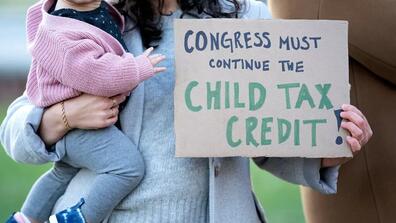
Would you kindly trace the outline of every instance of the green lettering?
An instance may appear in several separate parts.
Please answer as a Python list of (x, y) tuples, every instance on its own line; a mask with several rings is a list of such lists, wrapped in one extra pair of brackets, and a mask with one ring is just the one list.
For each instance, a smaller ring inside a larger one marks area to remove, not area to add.
[(320, 84), (315, 85), (316, 88), (321, 95), (321, 101), (320, 99), (319, 109), (325, 108), (329, 110), (329, 109), (333, 108), (333, 106), (327, 95), (331, 87), (331, 84), (324, 84), (323, 86)]
[(300, 145), (300, 120), (295, 120), (294, 123), (294, 145)]
[(199, 83), (196, 81), (191, 81), (187, 86), (185, 92), (185, 103), (188, 109), (193, 112), (198, 112), (202, 110), (202, 106), (201, 105), (195, 106), (192, 103), (191, 96), (191, 92), (194, 87), (196, 87)]
[(306, 101), (308, 102), (311, 108), (314, 108), (315, 106), (313, 99), (310, 94), (306, 85), (304, 84), (302, 84), (299, 94), (298, 99), (296, 103), (295, 108), (301, 108), (303, 102)]
[(237, 108), (245, 108), (245, 103), (241, 102), (240, 103), (239, 92), (239, 83), (234, 83), (234, 107)]
[(250, 117), (246, 119), (246, 144), (248, 145), (253, 144), (256, 148), (259, 145), (255, 139), (254, 140), (253, 131), (256, 129), (258, 121), (257, 118), (253, 117)]
[(271, 127), (267, 125), (273, 122), (273, 118), (271, 117), (268, 118), (264, 118), (262, 119), (261, 134), (261, 145), (270, 145), (272, 143), (271, 139), (267, 139), (267, 133), (271, 132)]
[(279, 119), (279, 118), (277, 119), (278, 125), (278, 136), (279, 144), (283, 143), (284, 142), (289, 138), (291, 131), (291, 124), (288, 120), (284, 119)]
[(311, 145), (314, 147), (317, 146), (317, 141), (316, 143), (317, 135), (317, 124), (323, 124), (327, 123), (327, 120), (325, 119), (319, 119), (315, 120), (305, 120), (304, 119), (303, 124), (311, 124), (311, 133), (312, 137), (311, 141), (312, 141)]
[(208, 110), (212, 109), (212, 103), (215, 110), (219, 110), (220, 108), (221, 85), (221, 81), (216, 81), (216, 86), (214, 90), (211, 90), (211, 83), (209, 82), (206, 83), (207, 87), (207, 108)]
[[(255, 82), (251, 82), (253, 83), (249, 83), (249, 110), (252, 111), (258, 110), (264, 104), (266, 96), (266, 90), (262, 84)], [(255, 101), (256, 96), (255, 95), (256, 90), (258, 90), (259, 93), (259, 97), (257, 101)]]
[(230, 89), (229, 83), (227, 80), (225, 83), (225, 107), (226, 109), (230, 108), (230, 98), (229, 96), (230, 92), (229, 87)]
[(236, 116), (232, 116), (227, 123), (226, 136), (228, 145), (234, 148), (240, 145), (242, 141), (239, 138), (237, 141), (233, 141), (232, 133), (233, 127), (232, 129), (233, 123), (234, 123), (238, 121), (238, 118)]
[(301, 85), (298, 83), (289, 83), (287, 84), (281, 84), (277, 85), (277, 88), (280, 89), (285, 89), (285, 93), (286, 107), (287, 109), (291, 109), (290, 98), (290, 94), (289, 89), (292, 88), (297, 88)]

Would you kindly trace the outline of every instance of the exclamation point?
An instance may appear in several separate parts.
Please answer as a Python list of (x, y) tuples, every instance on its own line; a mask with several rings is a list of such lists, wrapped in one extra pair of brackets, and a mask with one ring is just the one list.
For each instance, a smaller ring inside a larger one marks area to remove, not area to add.
[[(334, 110), (335, 115), (337, 120), (337, 124), (338, 130), (339, 132), (340, 128), (342, 119), (340, 115), (340, 114), (342, 111), (342, 109), (336, 109), (338, 110)], [(341, 145), (343, 142), (343, 138), (340, 136), (339, 135), (336, 139), (336, 141), (335, 141), (337, 145)]]

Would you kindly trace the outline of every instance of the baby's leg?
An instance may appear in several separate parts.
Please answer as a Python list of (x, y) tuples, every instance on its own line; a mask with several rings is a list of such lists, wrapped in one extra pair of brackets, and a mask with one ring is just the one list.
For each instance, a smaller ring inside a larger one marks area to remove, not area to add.
[(116, 127), (112, 126), (104, 129), (94, 130), (75, 130), (69, 133), (66, 137), (66, 154), (64, 161), (74, 166), (87, 168), (99, 174), (95, 179), (88, 195), (85, 200), (86, 202), (81, 208), (84, 216), (88, 223), (97, 223), (101, 221), (115, 208), (117, 204), (137, 186), (143, 177), (144, 173), (144, 163), (141, 155), (134, 144)]
[(23, 205), (21, 212), (28, 217), (31, 221), (38, 222), (43, 222), (47, 221), (56, 202), (61, 195), (63, 195), (68, 185), (71, 180), (77, 173), (79, 169), (73, 167), (61, 161), (55, 163), (53, 168), (39, 178), (33, 186), (26, 200)]

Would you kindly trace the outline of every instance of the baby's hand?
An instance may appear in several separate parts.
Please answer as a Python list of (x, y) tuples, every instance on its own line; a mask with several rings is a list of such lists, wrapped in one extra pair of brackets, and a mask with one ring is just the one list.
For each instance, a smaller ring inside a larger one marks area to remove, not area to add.
[(151, 47), (144, 51), (143, 55), (147, 57), (150, 61), (152, 65), (154, 68), (154, 73), (157, 73), (162, 72), (166, 70), (166, 67), (156, 67), (156, 65), (165, 59), (165, 56), (160, 54), (149, 55), (152, 53), (153, 49), (153, 47)]

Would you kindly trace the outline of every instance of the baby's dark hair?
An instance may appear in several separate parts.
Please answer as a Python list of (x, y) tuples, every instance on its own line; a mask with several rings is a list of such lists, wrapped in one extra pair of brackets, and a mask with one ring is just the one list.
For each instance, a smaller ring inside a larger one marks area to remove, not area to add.
[[(120, 12), (131, 19), (135, 24), (135, 28), (139, 29), (141, 34), (144, 47), (156, 47), (158, 42), (161, 38), (162, 31), (161, 28), (161, 22), (160, 18), (162, 9), (164, 4), (164, 0), (124, 0), (120, 0), (115, 6)], [(237, 18), (241, 8), (241, 3), (237, 0), (220, 0), (226, 3), (222, 3), (232, 7), (227, 7), (228, 10), (224, 10), (218, 0), (177, 0), (182, 12), (182, 17), (187, 14), (198, 18), (202, 17), (223, 18)], [(154, 2), (158, 1), (158, 3)]]

